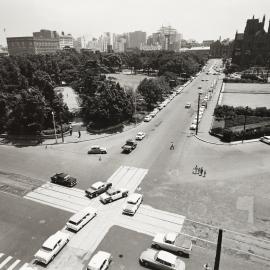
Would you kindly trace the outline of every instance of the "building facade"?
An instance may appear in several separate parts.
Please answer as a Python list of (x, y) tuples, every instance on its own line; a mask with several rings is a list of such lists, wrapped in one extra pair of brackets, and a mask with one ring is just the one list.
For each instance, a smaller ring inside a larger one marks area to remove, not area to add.
[(229, 40), (230, 39), (226, 39), (222, 41), (218, 40), (214, 42), (210, 45), (210, 55), (209, 53), (210, 58), (225, 58), (227, 59), (232, 57), (233, 45), (233, 41)]
[(139, 49), (141, 46), (142, 45), (146, 44), (146, 32), (140, 31), (136, 31), (128, 33), (128, 48), (135, 48)]
[(59, 46), (60, 50), (63, 50), (65, 47), (74, 48), (74, 39), (71, 34), (64, 35), (66, 34), (63, 31), (59, 37)]
[(12, 55), (36, 54), (46, 54), (55, 53), (58, 49), (59, 51), (59, 37), (56, 31), (44, 30), (39, 31), (41, 32), (34, 32), (32, 37), (11, 37), (7, 38), (8, 50), (9, 54)]
[(239, 65), (242, 68), (246, 68), (252, 66), (270, 66), (270, 23), (269, 21), (268, 31), (265, 31), (264, 26), (265, 28), (265, 15), (261, 22), (253, 17), (252, 19), (248, 19), (245, 28), (244, 33), (240, 33), (236, 32), (235, 38), (232, 55), (232, 63)]

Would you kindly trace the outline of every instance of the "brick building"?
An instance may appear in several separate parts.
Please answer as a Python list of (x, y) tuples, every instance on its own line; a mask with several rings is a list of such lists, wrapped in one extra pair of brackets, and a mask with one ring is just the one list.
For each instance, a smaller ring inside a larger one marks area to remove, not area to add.
[(265, 15), (261, 22), (253, 17), (252, 19), (248, 19), (245, 28), (244, 33), (240, 33), (236, 32), (232, 56), (232, 63), (236, 64), (243, 68), (246, 68), (252, 66), (268, 66), (270, 62), (270, 21), (267, 33), (264, 28), (265, 26)]

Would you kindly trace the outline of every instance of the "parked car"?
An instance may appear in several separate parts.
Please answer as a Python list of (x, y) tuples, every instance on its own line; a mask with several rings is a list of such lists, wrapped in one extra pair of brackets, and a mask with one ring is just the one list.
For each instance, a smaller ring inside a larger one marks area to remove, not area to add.
[(159, 251), (154, 249), (148, 248), (150, 249), (148, 249), (142, 253), (139, 259), (140, 262), (143, 266), (148, 267), (152, 269), (169, 270), (185, 270), (185, 263), (178, 257), (166, 251), (162, 250)]
[(90, 151), (89, 149), (88, 154), (107, 154), (107, 152), (106, 148), (98, 146), (99, 145), (94, 145), (96, 146), (91, 146)]
[(112, 260), (112, 256), (110, 253), (102, 251), (98, 251), (91, 259), (88, 264), (87, 266), (87, 270), (104, 270), (108, 269), (109, 266)]
[(131, 139), (129, 139), (129, 141), (128, 139), (123, 147), (122, 145), (123, 152), (128, 153), (129, 153), (137, 147), (137, 142), (135, 140)]
[(35, 260), (40, 262), (46, 265), (51, 261), (54, 259), (54, 258), (63, 247), (69, 242), (70, 238), (69, 234), (64, 232), (58, 231), (47, 239), (43, 244), (42, 246), (34, 256)]
[(143, 132), (138, 132), (136, 136), (136, 140), (142, 140), (144, 138), (146, 134)]
[(144, 122), (147, 122), (151, 121), (152, 117), (149, 115), (148, 115), (144, 118)]
[(185, 108), (191, 108), (191, 104), (192, 103), (188, 102), (185, 104)]
[(138, 209), (140, 205), (141, 204), (143, 199), (143, 195), (142, 194), (134, 193), (132, 195), (128, 197), (127, 201), (122, 213), (125, 214), (130, 215), (134, 215)]
[(85, 191), (87, 197), (92, 198), (93, 198), (105, 192), (110, 188), (112, 187), (112, 183), (108, 182), (105, 182), (99, 181), (92, 184), (92, 186), (86, 190)]
[(72, 216), (70, 218), (66, 224), (67, 228), (76, 232), (83, 228), (85, 225), (97, 215), (97, 210), (91, 207), (87, 207), (78, 212)]
[(56, 173), (55, 175), (51, 177), (51, 182), (57, 184), (69, 187), (72, 187), (76, 185), (77, 183), (77, 182), (76, 178), (72, 177), (68, 174), (64, 173)]
[(167, 234), (162, 233), (158, 233), (153, 239), (152, 242), (152, 246), (158, 249), (166, 250), (172, 252), (182, 255), (183, 254), (189, 257), (191, 253), (192, 249), (192, 243), (191, 238), (181, 234), (173, 233), (165, 233)]
[(192, 123), (189, 129), (192, 130), (196, 130), (196, 124), (194, 124)]
[(105, 204), (108, 203), (112, 202), (118, 199), (123, 198), (128, 196), (128, 190), (126, 189), (121, 189), (123, 188), (117, 189), (113, 188), (109, 188), (106, 192), (107, 193), (103, 193), (100, 197), (100, 201)]
[(260, 141), (266, 143), (266, 144), (270, 144), (270, 136), (264, 136), (260, 138)]

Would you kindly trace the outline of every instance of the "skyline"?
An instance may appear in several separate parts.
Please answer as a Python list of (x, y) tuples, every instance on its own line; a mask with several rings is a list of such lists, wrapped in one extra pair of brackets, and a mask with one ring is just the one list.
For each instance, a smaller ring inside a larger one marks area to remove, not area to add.
[[(191, 0), (187, 1), (177, 0), (171, 0), (166, 2), (159, 0), (150, 0), (146, 2), (142, 0), (133, 1), (129, 0), (117, 0), (113, 1), (105, 0), (57, 0), (57, 2), (52, 0), (43, 1), (39, 0), (3, 0), (2, 7), (0, 11), (0, 23), (1, 27), (0, 38), (0, 44), (6, 45), (5, 37), (20, 36), (31, 36), (33, 32), (43, 29), (55, 30), (58, 32), (70, 33), (74, 37), (84, 36), (88, 40), (93, 37), (97, 37), (105, 32), (120, 33), (118, 34), (139, 30), (144, 31), (149, 35), (158, 30), (161, 25), (170, 25), (183, 35), (184, 39), (194, 38), (200, 42), (203, 40), (216, 40), (220, 37), (233, 39), (236, 31), (243, 32), (245, 25), (247, 19), (252, 18), (253, 15), (261, 20), (264, 14), (266, 17), (266, 28), (268, 23), (270, 14), (265, 14), (265, 10), (270, 10), (270, 0), (259, 0), (260, 6), (255, 1), (237, 0)], [(5, 34), (3, 29), (6, 29)]]

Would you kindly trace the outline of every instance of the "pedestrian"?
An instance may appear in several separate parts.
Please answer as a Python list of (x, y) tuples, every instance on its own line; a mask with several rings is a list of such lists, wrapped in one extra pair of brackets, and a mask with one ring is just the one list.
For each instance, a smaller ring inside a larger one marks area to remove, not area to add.
[(81, 133), (79, 129), (78, 134), (78, 138), (80, 138), (81, 137)]
[(203, 167), (201, 167), (200, 175), (204, 174), (203, 173)]
[(71, 124), (69, 128), (71, 129), (69, 129), (70, 135), (71, 137), (72, 135), (72, 130), (73, 132)]
[(198, 167), (196, 163), (195, 170), (195, 174), (199, 173), (198, 172)]
[(204, 170), (203, 175), (203, 177), (206, 177), (206, 170)]
[(174, 145), (172, 141), (171, 143), (170, 150), (174, 150)]
[(208, 263), (207, 263), (203, 265), (204, 269), (205, 270), (211, 270), (211, 268)]
[(103, 160), (102, 159), (100, 155), (99, 157), (99, 161)]

